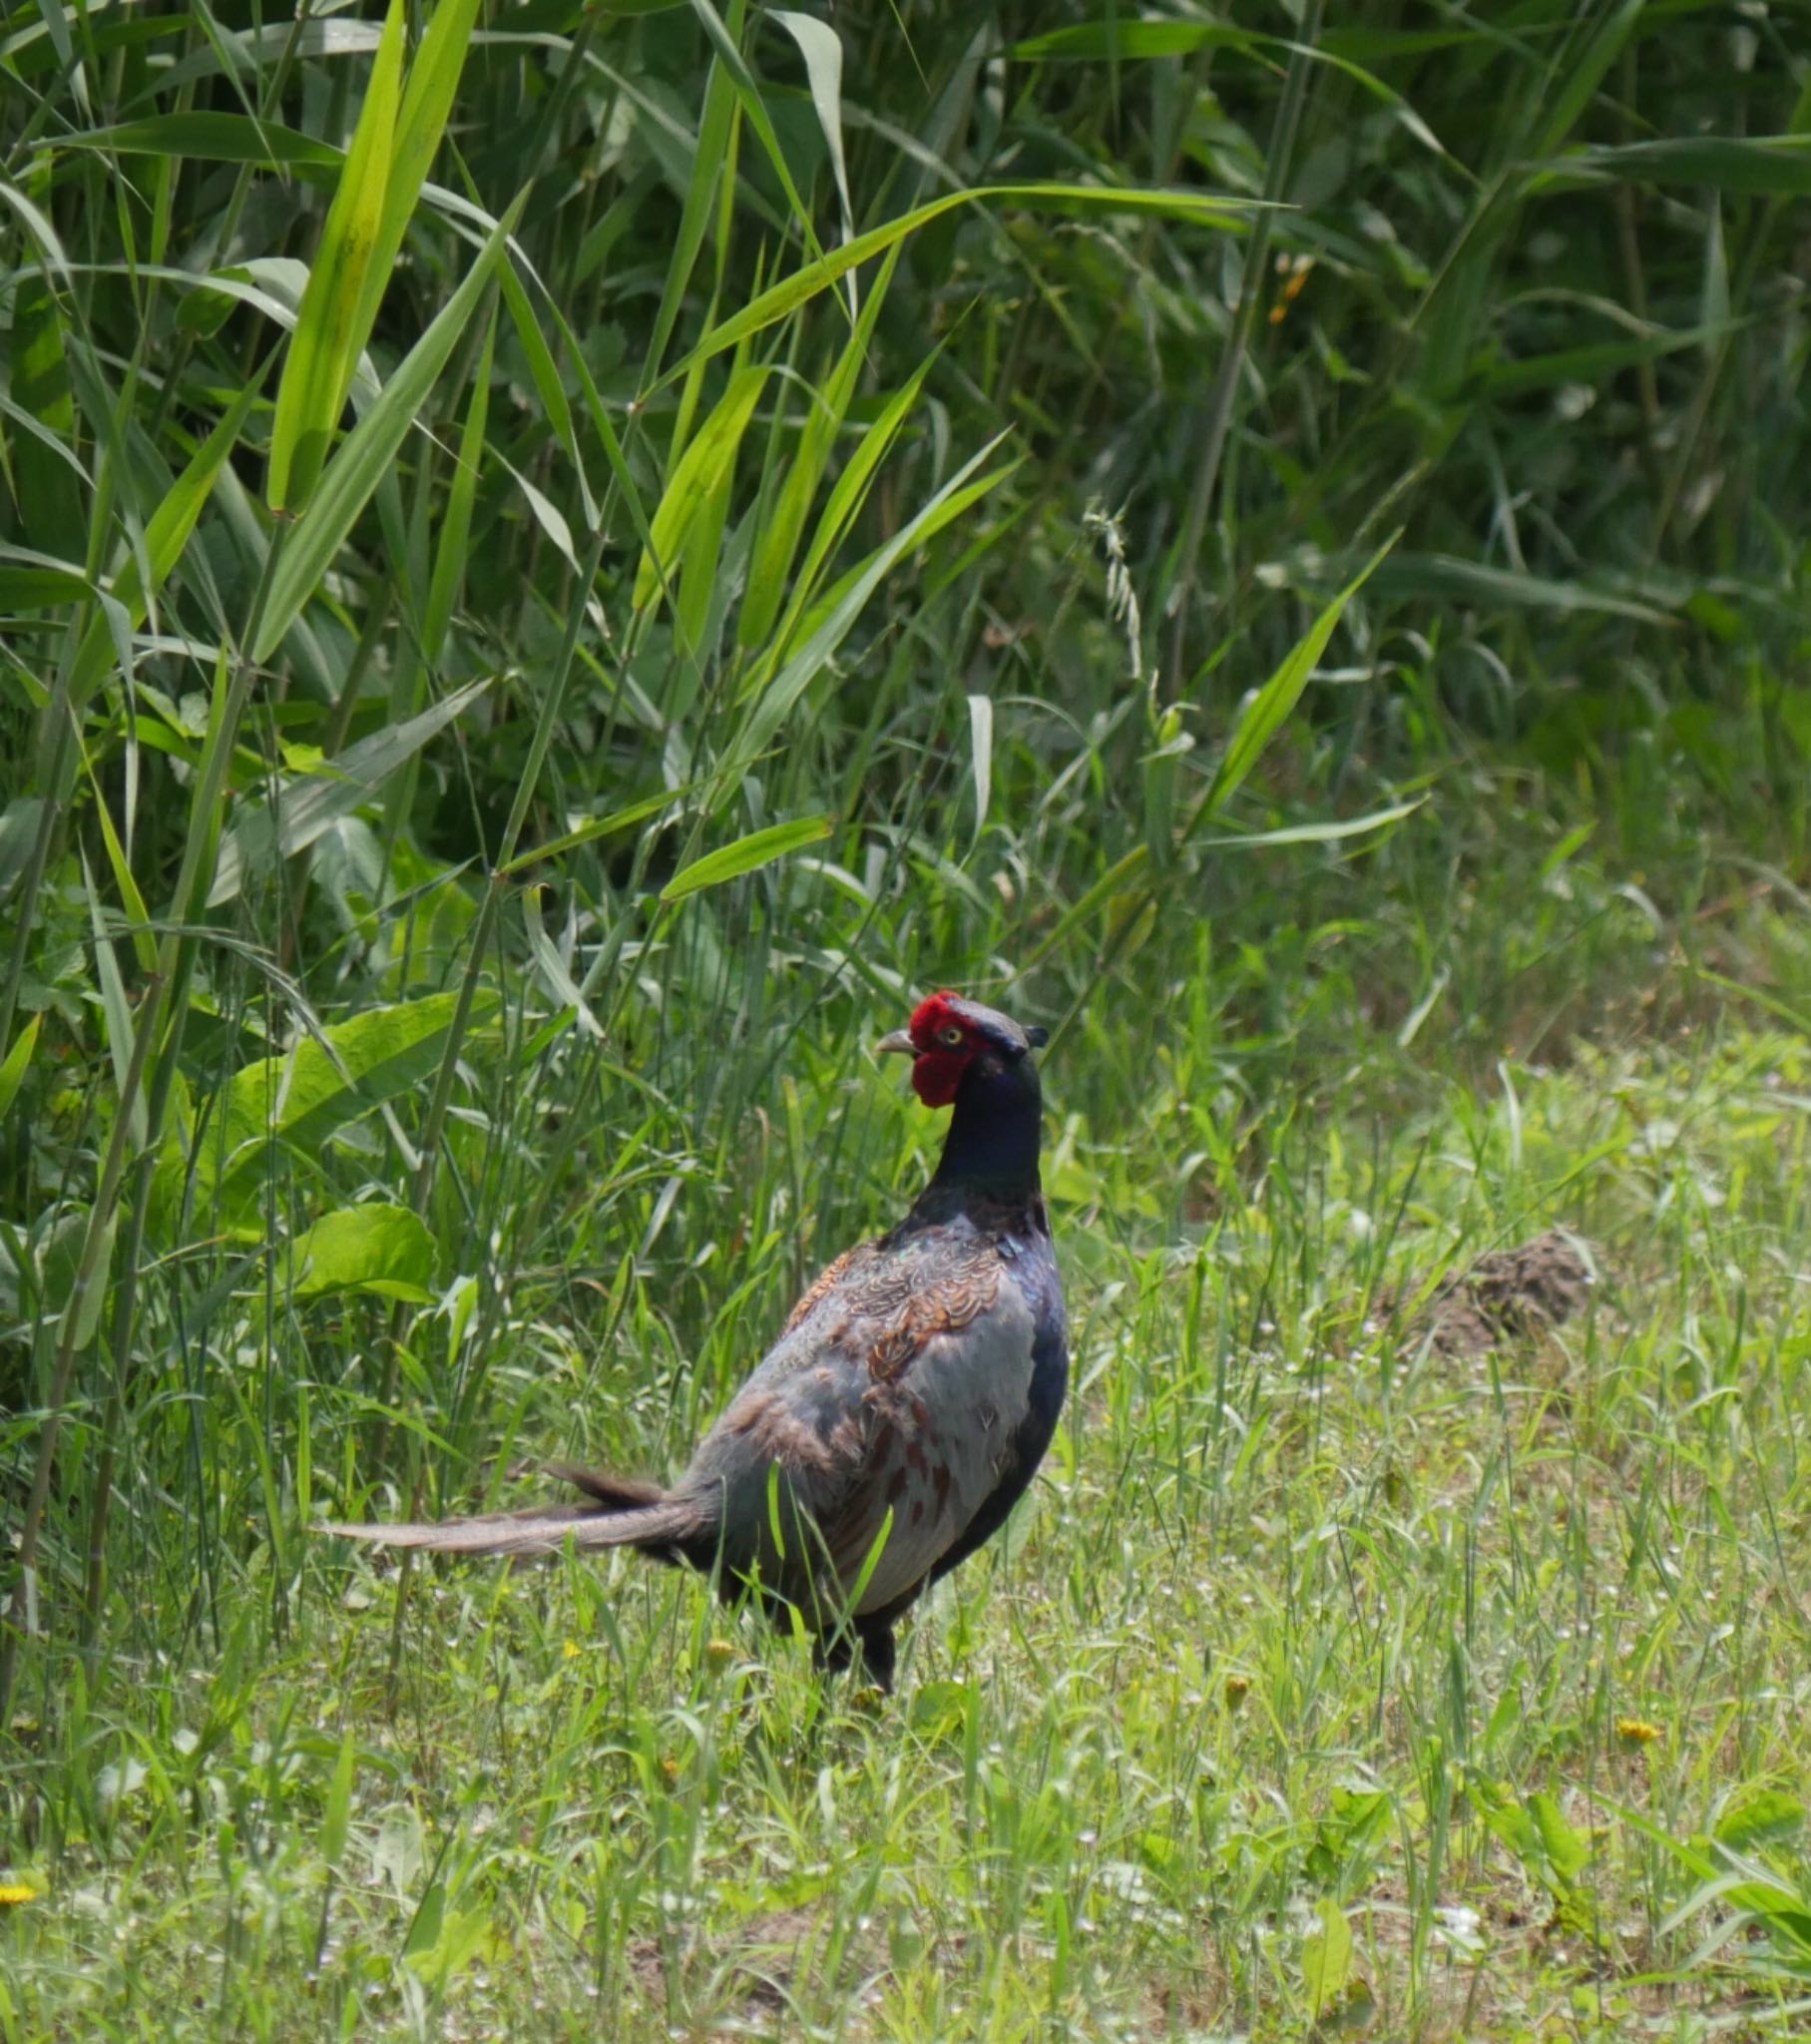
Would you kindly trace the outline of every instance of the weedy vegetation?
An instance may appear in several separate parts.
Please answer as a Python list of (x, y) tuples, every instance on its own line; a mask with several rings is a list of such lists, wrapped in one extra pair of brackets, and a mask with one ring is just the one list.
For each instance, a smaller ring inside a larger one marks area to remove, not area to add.
[[(0, 23), (0, 2038), (1155, 2039), (1768, 2037), (1811, 2023), (1811, 1363), (1808, 456), (1803, 410), (1811, 54), (1800, 9), (1581, 0), (1251, 9), (442, 0), (320, 12), (19, 0)], [(1050, 1025), (1048, 1177), (1077, 1324), (1078, 1383), (1046, 1472), (1009, 1532), (922, 1611), (884, 1707), (673, 1574), (629, 1566), (372, 1566), (310, 1523), (516, 1501), (536, 1457), (668, 1472), (828, 1256), (898, 1211), (938, 1133), (863, 1045), (945, 983)], [(1462, 1358), (1416, 1338), (1414, 1306), (1474, 1257), (1555, 1226), (1588, 1245), (1599, 1276), (1583, 1318)]]

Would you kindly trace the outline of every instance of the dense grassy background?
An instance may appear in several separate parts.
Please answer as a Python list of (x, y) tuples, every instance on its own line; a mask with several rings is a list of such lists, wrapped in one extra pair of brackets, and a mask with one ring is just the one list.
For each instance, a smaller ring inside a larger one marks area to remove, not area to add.
[[(1788, 2028), (1811, 1987), (1811, 1867), (1805, 1847), (1811, 1349), (1804, 1293), (1811, 463), (1802, 418), (1811, 42), (1795, 9), (1603, 3), (1123, 11), (500, 5), (279, 17), (41, 0), (4, 21), (0, 738), (0, 1493), (10, 1534), (1, 1589), (0, 1939), (0, 2036), (1174, 2037), (1668, 2035)], [(309, 1521), (513, 1498), (524, 1455), (670, 1470), (826, 1257), (898, 1210), (939, 1136), (862, 1047), (943, 982), (1051, 1025), (1049, 1171), (1077, 1326), (1077, 1395), (1033, 1501), (915, 1624), (898, 1701), (879, 1709), (675, 1577), (627, 1568), (373, 1570), (307, 1537)], [(1421, 1353), (1373, 1303), (1554, 1222), (1594, 1244), (1604, 1278), (1587, 1322), (1470, 1364)]]

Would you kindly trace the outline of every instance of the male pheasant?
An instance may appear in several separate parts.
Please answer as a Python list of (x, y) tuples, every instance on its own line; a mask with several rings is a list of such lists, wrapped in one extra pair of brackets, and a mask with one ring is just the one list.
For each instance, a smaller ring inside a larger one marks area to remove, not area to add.
[(895, 1666), (894, 1623), (922, 1592), (998, 1531), (1045, 1455), (1067, 1391), (1068, 1345), (1063, 1294), (1040, 1183), (1041, 1085), (1031, 1053), (1046, 1035), (947, 990), (932, 996), (876, 1048), (912, 1056), (912, 1087), (928, 1107), (954, 1107), (939, 1168), (904, 1220), (887, 1235), (845, 1253), (807, 1288), (777, 1339), (670, 1489), (553, 1465), (549, 1472), (586, 1492), (586, 1502), (432, 1523), (324, 1527), (320, 1530), (387, 1545), (476, 1554), (524, 1554), (624, 1546), (714, 1574), (724, 1596), (750, 1586), (770, 1611), (787, 1604), (800, 1610), (830, 1668), (848, 1665), (852, 1638), (874, 1683), (890, 1690)]

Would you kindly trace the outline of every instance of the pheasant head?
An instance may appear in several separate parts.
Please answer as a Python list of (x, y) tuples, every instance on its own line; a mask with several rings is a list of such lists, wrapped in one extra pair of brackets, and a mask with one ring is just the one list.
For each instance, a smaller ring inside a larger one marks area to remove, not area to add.
[(1024, 1027), (1001, 1012), (947, 990), (929, 996), (915, 1011), (908, 1026), (881, 1039), (875, 1049), (912, 1056), (912, 1087), (925, 1106), (955, 1108), (936, 1183), (984, 1184), (992, 1191), (1036, 1188), (1041, 1130), (1041, 1084), (1031, 1052), (1048, 1041), (1042, 1026)]

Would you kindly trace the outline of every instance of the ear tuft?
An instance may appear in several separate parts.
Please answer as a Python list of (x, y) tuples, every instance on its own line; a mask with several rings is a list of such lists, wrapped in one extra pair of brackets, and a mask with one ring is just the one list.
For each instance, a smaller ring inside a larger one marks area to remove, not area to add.
[(1049, 1043), (1049, 1030), (1042, 1025), (1033, 1024), (1025, 1027), (1025, 1035), (1030, 1046), (1035, 1049), (1041, 1049)]

